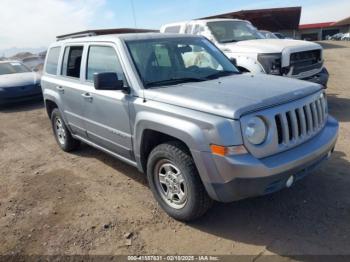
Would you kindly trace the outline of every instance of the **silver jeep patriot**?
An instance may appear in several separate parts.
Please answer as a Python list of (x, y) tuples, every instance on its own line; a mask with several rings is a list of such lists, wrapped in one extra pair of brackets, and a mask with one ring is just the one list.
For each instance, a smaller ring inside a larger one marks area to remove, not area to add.
[(98, 36), (75, 38), (58, 41), (50, 46), (45, 64), (42, 86), (47, 112), (51, 120), (54, 134), (59, 146), (65, 151), (76, 150), (80, 140), (136, 167), (147, 175), (150, 187), (160, 206), (171, 216), (179, 220), (188, 221), (199, 217), (207, 211), (213, 200), (227, 202), (270, 193), (291, 186), (321, 162), (329, 157), (334, 149), (338, 132), (338, 122), (328, 114), (326, 95), (321, 85), (304, 81), (268, 75), (241, 74), (224, 54), (204, 37), (175, 34), (142, 33)]

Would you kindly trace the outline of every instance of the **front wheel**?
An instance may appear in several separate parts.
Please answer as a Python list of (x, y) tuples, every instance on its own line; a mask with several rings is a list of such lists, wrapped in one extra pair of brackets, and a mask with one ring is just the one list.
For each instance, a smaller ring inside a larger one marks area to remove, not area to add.
[(153, 149), (149, 157), (147, 167), (147, 175), (150, 187), (157, 201), (164, 210), (173, 218), (183, 221), (188, 221), (193, 220), (201, 216), (210, 208), (212, 201), (209, 197), (201, 181), (193, 160), (188, 151), (180, 142), (171, 142), (162, 144)]

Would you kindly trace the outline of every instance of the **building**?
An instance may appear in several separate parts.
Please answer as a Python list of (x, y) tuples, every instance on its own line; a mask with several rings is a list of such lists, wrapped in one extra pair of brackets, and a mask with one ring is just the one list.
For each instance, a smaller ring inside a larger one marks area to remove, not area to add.
[(227, 18), (247, 20), (249, 21), (260, 30), (267, 30), (273, 32), (279, 32), (289, 37), (296, 39), (310, 40), (314, 41), (326, 39), (326, 36), (330, 36), (339, 33), (346, 33), (350, 32), (350, 17), (337, 22), (328, 22), (313, 24), (306, 24), (300, 25), (300, 22), (302, 7), (287, 7), (285, 8), (275, 8), (251, 10), (244, 10), (226, 13), (200, 18), (198, 19), (223, 18)]
[(289, 30), (289, 31), (298, 30), (300, 20), (302, 7), (288, 7), (286, 8), (274, 8), (266, 9), (248, 10), (244, 10), (233, 12), (215, 15), (207, 17), (199, 18), (200, 19), (223, 18), (227, 18), (247, 20), (249, 21), (258, 28), (262, 30), (266, 30), (274, 32), (276, 31)]
[(324, 40), (328, 37), (326, 36), (331, 36), (337, 33), (350, 33), (350, 17), (346, 18), (337, 22), (327, 22), (323, 23), (307, 24), (303, 24), (299, 26), (299, 31), (298, 29), (297, 37), (298, 39), (315, 41), (320, 40)]

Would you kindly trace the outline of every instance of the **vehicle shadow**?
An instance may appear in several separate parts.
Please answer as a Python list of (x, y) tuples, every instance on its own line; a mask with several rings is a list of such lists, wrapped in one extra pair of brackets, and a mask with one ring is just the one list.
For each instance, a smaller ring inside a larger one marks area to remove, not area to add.
[(327, 94), (328, 103), (329, 113), (333, 116), (338, 120), (342, 122), (349, 122), (350, 120), (350, 114), (344, 113), (346, 112), (350, 112), (350, 99), (348, 98), (341, 97), (340, 98), (338, 94)]
[(143, 185), (148, 187), (148, 184), (146, 175), (139, 172), (137, 168), (130, 165), (113, 157), (108, 154), (94, 148), (86, 144), (82, 143), (79, 149), (73, 152), (75, 153), (72, 154), (85, 158), (92, 158), (96, 159), (109, 166), (118, 172), (119, 172), (133, 180)]
[(0, 106), (0, 112), (3, 113), (11, 113), (29, 111), (39, 109), (44, 107), (44, 103), (41, 98), (39, 101), (39, 99), (37, 100), (29, 101), (17, 103), (10, 104), (8, 105), (4, 105)]
[(335, 152), (330, 160), (303, 180), (299, 182), (293, 187), (271, 195), (236, 202), (229, 204), (223, 204), (217, 203), (205, 216), (189, 225), (204, 232), (223, 238), (252, 245), (266, 246), (266, 250), (282, 256), (294, 257), (299, 260), (309, 261), (316, 258), (309, 256), (298, 257), (299, 255), (341, 254), (350, 253), (350, 179), (348, 172), (350, 165), (343, 152)]
[(320, 44), (324, 49), (329, 49), (344, 48), (348, 48), (345, 46), (341, 45), (328, 42), (325, 42), (321, 41), (316, 43)]

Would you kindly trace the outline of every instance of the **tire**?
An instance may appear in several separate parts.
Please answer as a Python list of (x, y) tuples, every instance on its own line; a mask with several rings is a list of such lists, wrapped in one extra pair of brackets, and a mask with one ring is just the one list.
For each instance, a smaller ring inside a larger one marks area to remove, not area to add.
[(51, 115), (51, 121), (54, 134), (57, 142), (61, 149), (66, 152), (70, 152), (79, 147), (80, 143), (81, 142), (73, 138), (70, 132), (64, 122), (60, 112), (56, 107), (52, 112)]
[(174, 141), (159, 145), (153, 149), (149, 156), (147, 166), (147, 175), (150, 187), (156, 200), (169, 216), (181, 221), (189, 221), (197, 219), (205, 213), (211, 206), (213, 201), (208, 195), (204, 187), (200, 178), (194, 162), (187, 149), (179, 142)]

